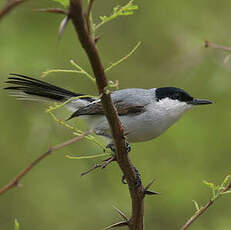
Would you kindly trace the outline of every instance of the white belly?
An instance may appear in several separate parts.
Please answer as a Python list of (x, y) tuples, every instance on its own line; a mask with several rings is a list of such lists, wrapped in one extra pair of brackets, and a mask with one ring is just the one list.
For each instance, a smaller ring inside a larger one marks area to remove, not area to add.
[[(179, 119), (180, 116), (170, 118), (165, 116), (165, 117), (158, 116), (155, 114), (149, 112), (148, 115), (146, 112), (139, 114), (134, 114), (127, 116), (119, 116), (124, 128), (124, 132), (128, 142), (140, 142), (145, 141), (156, 138), (160, 135)], [(111, 137), (110, 129), (107, 121), (104, 116), (88, 116), (87, 122), (95, 133), (102, 136)]]

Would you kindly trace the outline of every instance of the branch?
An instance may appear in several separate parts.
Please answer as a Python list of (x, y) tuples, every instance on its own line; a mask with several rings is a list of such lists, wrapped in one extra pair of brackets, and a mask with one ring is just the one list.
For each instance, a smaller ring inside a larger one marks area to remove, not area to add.
[(217, 49), (221, 49), (225, 51), (230, 52), (231, 51), (231, 47), (227, 47), (222, 45), (217, 45), (219, 44), (212, 43), (206, 40), (204, 44), (205, 48), (211, 47), (212, 48)]
[(132, 202), (132, 215), (128, 223), (129, 229), (134, 230), (143, 230), (143, 226), (144, 204), (143, 200), (145, 195), (144, 190), (142, 183), (139, 187), (136, 187), (136, 173), (133, 165), (129, 158), (127, 151), (125, 138), (123, 134), (124, 130), (118, 116), (118, 114), (113, 104), (110, 94), (106, 93), (105, 89), (108, 85), (108, 80), (105, 74), (104, 68), (101, 62), (98, 51), (95, 44), (94, 40), (91, 35), (88, 31), (85, 19), (81, 0), (70, 0), (69, 17), (71, 19), (81, 44), (85, 51), (88, 57), (95, 76), (98, 89), (100, 95), (102, 95), (101, 99), (104, 110), (104, 112), (110, 126), (116, 149), (116, 156), (117, 162), (123, 173), (128, 184), (129, 189)]
[(14, 8), (20, 4), (26, 1), (27, 0), (8, 0), (4, 7), (0, 10), (0, 20)]
[[(181, 228), (180, 230), (185, 230), (194, 222), (204, 213), (207, 211), (210, 206), (214, 203), (215, 199), (214, 199), (212, 200), (211, 200), (197, 212), (196, 213), (196, 214), (189, 219)], [(221, 194), (226, 192), (231, 189), (231, 180), (224, 189), (223, 189)]]
[(58, 14), (67, 15), (67, 11), (63, 9), (57, 8), (43, 8), (39, 9), (35, 9), (32, 11), (43, 12), (54, 13)]
[(53, 147), (49, 148), (46, 152), (41, 155), (31, 163), (24, 169), (20, 172), (19, 171), (18, 175), (14, 178), (6, 185), (2, 188), (0, 190), (0, 195), (1, 195), (6, 192), (10, 189), (19, 185), (20, 185), (20, 180), (26, 175), (41, 161), (52, 153), (66, 146), (74, 143), (82, 139), (87, 135), (90, 133), (88, 131), (80, 135), (68, 140), (67, 141)]
[(88, 32), (91, 33), (91, 12), (93, 5), (93, 4), (95, 0), (90, 0), (86, 16), (86, 20)]

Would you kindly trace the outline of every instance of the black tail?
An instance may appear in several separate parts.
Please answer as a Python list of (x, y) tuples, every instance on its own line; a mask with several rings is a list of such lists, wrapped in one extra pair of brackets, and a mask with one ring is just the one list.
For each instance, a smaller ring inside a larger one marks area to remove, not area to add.
[[(5, 82), (13, 85), (4, 88), (4, 89), (17, 92), (19, 93), (18, 96), (20, 96), (20, 93), (24, 93), (23, 94), (28, 96), (28, 98), (35, 96), (42, 97), (46, 99), (49, 99), (63, 102), (72, 97), (84, 96), (84, 94), (78, 94), (67, 90), (39, 80), (26, 76), (18, 74), (14, 74), (12, 73), (9, 75), (13, 76), (8, 78), (8, 81)], [(86, 96), (85, 100), (87, 100), (91, 101), (93, 99)]]

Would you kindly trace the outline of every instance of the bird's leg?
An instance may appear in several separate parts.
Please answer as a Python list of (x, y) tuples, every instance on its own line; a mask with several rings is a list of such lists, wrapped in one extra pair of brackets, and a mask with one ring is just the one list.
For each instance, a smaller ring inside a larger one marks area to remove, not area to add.
[[(93, 171), (98, 168), (102, 168), (103, 169), (107, 167), (110, 163), (117, 160), (116, 157), (115, 151), (115, 147), (114, 143), (110, 143), (105, 147), (108, 148), (112, 151), (112, 156), (102, 161), (102, 163), (94, 165), (93, 167), (89, 169), (85, 172), (81, 173), (81, 176), (87, 175), (89, 173)], [(131, 149), (130, 145), (126, 142), (126, 149), (128, 153)], [(124, 184), (125, 182), (125, 178), (123, 177), (124, 179), (122, 180)], [(105, 150), (104, 151), (105, 153)]]
[[(110, 143), (105, 147), (108, 148), (109, 148), (114, 154), (116, 149), (115, 148), (115, 144), (114, 143)], [(128, 154), (131, 150), (131, 147), (129, 143), (126, 141), (125, 145), (126, 143), (126, 151)]]
[(111, 162), (116, 161), (115, 148), (115, 147), (114, 143), (110, 143), (105, 147), (108, 148), (112, 151), (112, 156), (102, 161), (105, 163), (102, 163), (101, 167), (102, 169), (104, 168), (111, 163)]
[[(115, 150), (116, 152), (115, 145), (112, 141), (112, 143), (110, 143), (105, 147), (108, 148), (112, 151), (113, 155), (109, 158), (105, 159), (103, 165), (102, 163), (102, 168), (104, 168), (113, 161), (114, 161), (118, 160), (116, 158)], [(126, 141), (126, 151), (128, 154), (131, 150), (131, 148), (130, 144)], [(124, 175), (122, 178), (122, 183), (126, 184), (124, 183), (126, 183), (125, 180)]]
[[(134, 170), (136, 175), (135, 188), (137, 188), (142, 184), (141, 179), (139, 172), (135, 166), (134, 165)], [(127, 141), (126, 143), (126, 149), (128, 154), (131, 150), (131, 147), (129, 143)], [(125, 176), (123, 175), (121, 180), (123, 184), (127, 184)]]

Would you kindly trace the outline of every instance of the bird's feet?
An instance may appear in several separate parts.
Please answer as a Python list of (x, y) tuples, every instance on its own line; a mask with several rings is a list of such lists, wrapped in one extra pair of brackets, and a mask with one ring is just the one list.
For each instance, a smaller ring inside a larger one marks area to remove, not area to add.
[[(134, 170), (136, 175), (135, 186), (134, 184), (135, 188), (135, 189), (139, 187), (142, 183), (140, 174), (136, 167), (134, 165)], [(125, 176), (123, 174), (122, 179), (123, 180), (121, 180), (123, 184), (127, 184)]]
[[(115, 153), (116, 148), (115, 150), (115, 144), (113, 143), (111, 143), (107, 145), (106, 148), (111, 150), (111, 151)], [(126, 151), (128, 154), (131, 150), (131, 147), (129, 143), (127, 141), (126, 144)]]
[[(106, 148), (108, 148), (112, 151), (112, 155), (108, 158), (104, 160), (99, 164), (94, 165), (93, 167), (82, 173), (81, 174), (82, 176), (86, 175), (91, 172), (95, 170), (96, 168), (100, 168), (103, 169), (107, 167), (110, 163), (117, 160), (116, 157), (115, 151), (115, 147), (114, 143), (111, 143), (107, 145)], [(126, 147), (127, 153), (131, 151), (131, 147), (130, 147), (129, 143), (126, 142)], [(105, 149), (104, 152), (106, 152)], [(125, 184), (125, 181), (124, 182)]]

